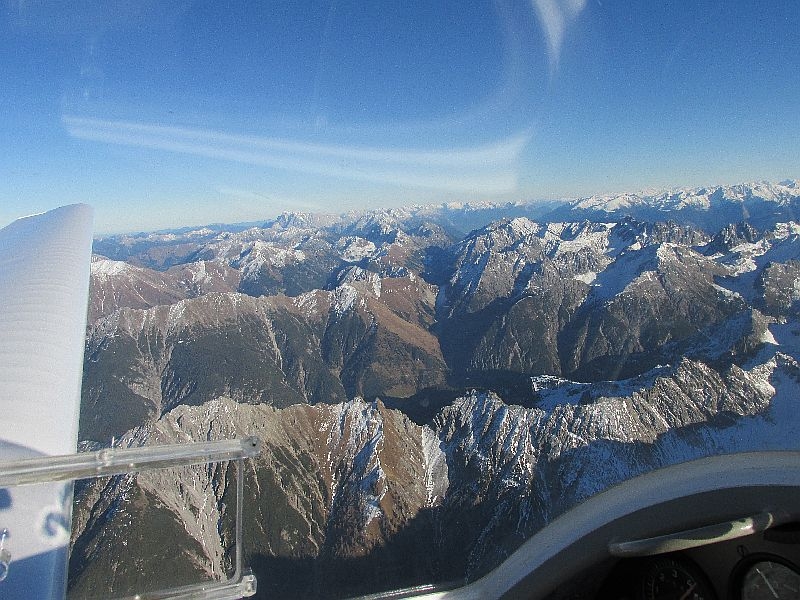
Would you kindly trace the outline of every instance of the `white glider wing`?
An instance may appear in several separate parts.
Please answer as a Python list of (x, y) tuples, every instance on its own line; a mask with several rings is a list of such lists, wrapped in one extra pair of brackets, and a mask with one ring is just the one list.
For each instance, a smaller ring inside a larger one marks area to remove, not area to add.
[[(92, 237), (92, 209), (86, 205), (72, 205), (18, 220), (0, 230), (0, 462), (31, 457), (76, 453)], [(72, 482), (19, 486), (0, 490), (0, 598), (62, 598), (65, 594), (72, 497)]]

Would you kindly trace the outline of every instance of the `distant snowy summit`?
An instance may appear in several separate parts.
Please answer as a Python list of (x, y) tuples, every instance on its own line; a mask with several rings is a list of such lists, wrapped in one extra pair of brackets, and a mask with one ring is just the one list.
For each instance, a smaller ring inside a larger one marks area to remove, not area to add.
[[(370, 226), (384, 232), (399, 229), (400, 223), (433, 222), (445, 228), (448, 232), (464, 234), (498, 220), (525, 217), (539, 223), (566, 223), (586, 220), (596, 222), (620, 221), (627, 217), (650, 223), (671, 220), (683, 225), (692, 225), (713, 234), (731, 223), (745, 222), (762, 229), (771, 229), (776, 223), (800, 220), (800, 186), (796, 180), (788, 179), (778, 183), (754, 182), (731, 185), (723, 185), (615, 194), (601, 194), (575, 199), (504, 202), (452, 202), (381, 209), (365, 212), (352, 212), (338, 218), (340, 226), (351, 226), (365, 232)], [(273, 225), (296, 221), (297, 217), (283, 216), (267, 225)], [(324, 225), (333, 225), (336, 218), (329, 216)], [(310, 216), (302, 214), (299, 219), (306, 220)]]
[(691, 188), (681, 188), (655, 193), (649, 193), (610, 195), (596, 195), (574, 201), (570, 205), (575, 209), (597, 209), (609, 212), (644, 206), (665, 211), (678, 211), (690, 208), (709, 210), (730, 204), (742, 204), (756, 199), (782, 205), (796, 201), (800, 195), (800, 189), (795, 181), (787, 180), (777, 184), (766, 182), (747, 183), (738, 185)]
[[(456, 202), (383, 208), (338, 214), (287, 212), (258, 223), (222, 224), (149, 232), (104, 236), (95, 240), (95, 251), (112, 259), (125, 260), (154, 246), (174, 248), (170, 254), (180, 253), (182, 244), (189, 250), (178, 262), (184, 262), (191, 250), (187, 246), (228, 240), (229, 245), (264, 237), (266, 229), (273, 240), (318, 234), (322, 231), (386, 239), (405, 229), (434, 224), (456, 238), (496, 221), (524, 217), (539, 223), (618, 222), (628, 217), (648, 223), (669, 221), (700, 228), (713, 235), (729, 224), (745, 222), (760, 229), (770, 229), (780, 222), (800, 221), (800, 186), (796, 180), (787, 179), (778, 183), (760, 182), (630, 193), (596, 195), (575, 199), (492, 202)], [(174, 263), (159, 265), (164, 268)]]
[(612, 195), (594, 195), (569, 202), (546, 215), (547, 220), (573, 220), (583, 218), (590, 220), (617, 219), (626, 215), (647, 222), (671, 220), (700, 227), (712, 233), (731, 223), (746, 221), (757, 227), (768, 228), (781, 221), (797, 220), (800, 209), (800, 187), (795, 180), (785, 180), (776, 184), (765, 182), (746, 183), (734, 185), (691, 188), (681, 188), (658, 192), (628, 193)]

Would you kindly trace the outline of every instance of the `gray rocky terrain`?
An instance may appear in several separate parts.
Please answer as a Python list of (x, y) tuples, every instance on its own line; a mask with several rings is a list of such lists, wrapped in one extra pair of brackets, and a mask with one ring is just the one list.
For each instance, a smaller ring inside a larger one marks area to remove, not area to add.
[[(490, 570), (543, 525), (595, 493), (643, 472), (710, 454), (797, 447), (800, 341), (800, 219), (793, 219), (800, 193), (793, 181), (582, 200), (544, 211), (525, 205), (415, 207), (336, 217), (285, 215), (260, 227), (109, 238), (97, 242), (92, 271), (92, 293), (85, 359), (81, 438), (87, 448), (169, 443), (257, 435), (265, 451), (245, 467), (245, 562), (256, 570), (262, 597), (339, 597), (428, 582), (464, 582)], [(77, 598), (100, 583), (116, 592), (142, 584), (140, 572), (163, 573), (145, 583), (160, 586), (200, 577), (219, 578), (230, 572), (236, 470), (226, 464), (120, 477), (79, 486), (74, 514), (71, 594)], [(161, 567), (167, 555), (176, 562), (167, 574)]]

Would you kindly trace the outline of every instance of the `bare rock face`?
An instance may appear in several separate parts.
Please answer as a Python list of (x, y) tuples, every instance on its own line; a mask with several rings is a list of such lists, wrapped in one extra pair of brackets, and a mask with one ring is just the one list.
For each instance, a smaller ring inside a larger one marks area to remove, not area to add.
[(645, 372), (659, 363), (670, 362), (684, 354), (686, 344), (708, 327), (721, 322), (745, 308), (745, 303), (718, 287), (715, 279), (727, 275), (727, 268), (687, 244), (708, 241), (701, 233), (675, 225), (650, 226), (628, 220), (622, 223), (585, 223), (539, 225), (524, 219), (516, 219), (474, 232), (456, 248), (454, 273), (440, 291), (438, 305), (440, 340), (448, 363), (468, 381), (478, 383), (476, 374), (493, 372), (499, 387), (503, 380), (513, 382), (520, 374), (541, 373), (588, 381), (624, 378)]
[(84, 381), (84, 409), (81, 425), (83, 438), (101, 442), (120, 435), (139, 423), (159, 417), (180, 404), (200, 404), (223, 395), (241, 402), (286, 406), (297, 403), (336, 402), (358, 395), (408, 396), (422, 388), (445, 384), (446, 366), (436, 338), (425, 326), (433, 315), (434, 287), (413, 276), (368, 282), (344, 283), (331, 292), (317, 290), (292, 299), (284, 296), (255, 298), (237, 293), (213, 294), (143, 310), (123, 308), (95, 323), (89, 330)]
[(233, 269), (223, 264), (201, 261), (175, 266), (163, 272), (136, 266), (122, 261), (114, 261), (98, 256), (93, 256), (91, 268), (91, 292), (88, 319), (90, 326), (102, 317), (112, 313), (121, 307), (144, 309), (160, 305), (169, 305), (184, 299), (198, 297), (208, 293), (233, 291), (238, 287), (239, 274)]
[[(601, 490), (649, 470), (711, 454), (796, 447), (800, 438), (798, 395), (800, 225), (777, 220), (798, 203), (796, 185), (756, 185), (673, 192), (655, 197), (624, 196), (586, 199), (559, 209), (560, 221), (532, 220), (533, 210), (520, 205), (419, 207), (332, 218), (288, 214), (259, 227), (126, 237), (97, 244), (119, 262), (97, 257), (93, 266), (91, 315), (86, 347), (81, 435), (87, 446), (159, 444), (257, 435), (266, 450), (239, 474), (228, 464), (119, 477), (78, 486), (70, 569), (75, 597), (98, 586), (135, 593), (142, 583), (164, 587), (195, 579), (225, 577), (231, 570), (236, 477), (244, 477), (246, 562), (256, 569), (264, 597), (342, 597), (422, 583), (470, 580), (493, 568), (543, 525)], [(767, 204), (773, 217), (738, 223), (743, 213)], [(473, 225), (481, 214), (500, 219), (468, 232), (458, 231), (458, 218)], [(647, 222), (654, 213), (673, 221)], [(176, 565), (164, 574), (166, 556)]]
[[(330, 597), (429, 581), (476, 577), (494, 566), (549, 520), (609, 486), (652, 469), (711, 454), (762, 449), (765, 443), (784, 448), (800, 429), (796, 408), (797, 361), (778, 353), (762, 365), (747, 370), (734, 366), (720, 372), (701, 362), (688, 360), (641, 378), (598, 386), (551, 380), (540, 392), (537, 407), (509, 406), (493, 392), (473, 392), (443, 409), (429, 425), (417, 425), (397, 410), (359, 399), (336, 405), (296, 405), (285, 408), (242, 404), (223, 397), (198, 406), (178, 406), (155, 423), (132, 432), (121, 440), (121, 444), (160, 443), (257, 435), (264, 441), (264, 453), (245, 467), (245, 544), (250, 562), (258, 567), (264, 588), (293, 597)], [(120, 582), (128, 583), (130, 564), (158, 569), (158, 556), (128, 545), (120, 555), (120, 540), (132, 540), (136, 529), (126, 524), (134, 520), (161, 523), (169, 516), (170, 530), (188, 567), (208, 578), (221, 575), (229, 566), (233, 472), (229, 465), (122, 477), (83, 493), (76, 516), (79, 524), (72, 567), (76, 581), (94, 581), (110, 559)]]

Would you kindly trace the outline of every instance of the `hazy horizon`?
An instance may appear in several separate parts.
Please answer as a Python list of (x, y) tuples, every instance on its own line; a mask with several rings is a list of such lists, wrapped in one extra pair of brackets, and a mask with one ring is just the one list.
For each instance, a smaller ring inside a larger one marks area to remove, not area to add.
[(593, 0), (485, 1), (462, 6), (433, 6), (416, 0), (399, 6), (368, 7), (356, 2), (210, 5), (191, 3), (173, 6), (87, 3), (75, 8), (46, 4), (9, 4), (0, 11), (0, 93), (5, 109), (0, 118), (0, 137), (7, 151), (0, 160), (0, 223), (68, 203), (86, 202), (95, 206), (98, 232), (155, 230), (195, 223), (258, 221), (288, 210), (332, 212), (457, 201), (531, 201), (574, 198), (603, 193), (786, 179), (798, 175), (800, 71), (800, 5), (783, 3), (758, 5), (743, 1), (629, 5)]

